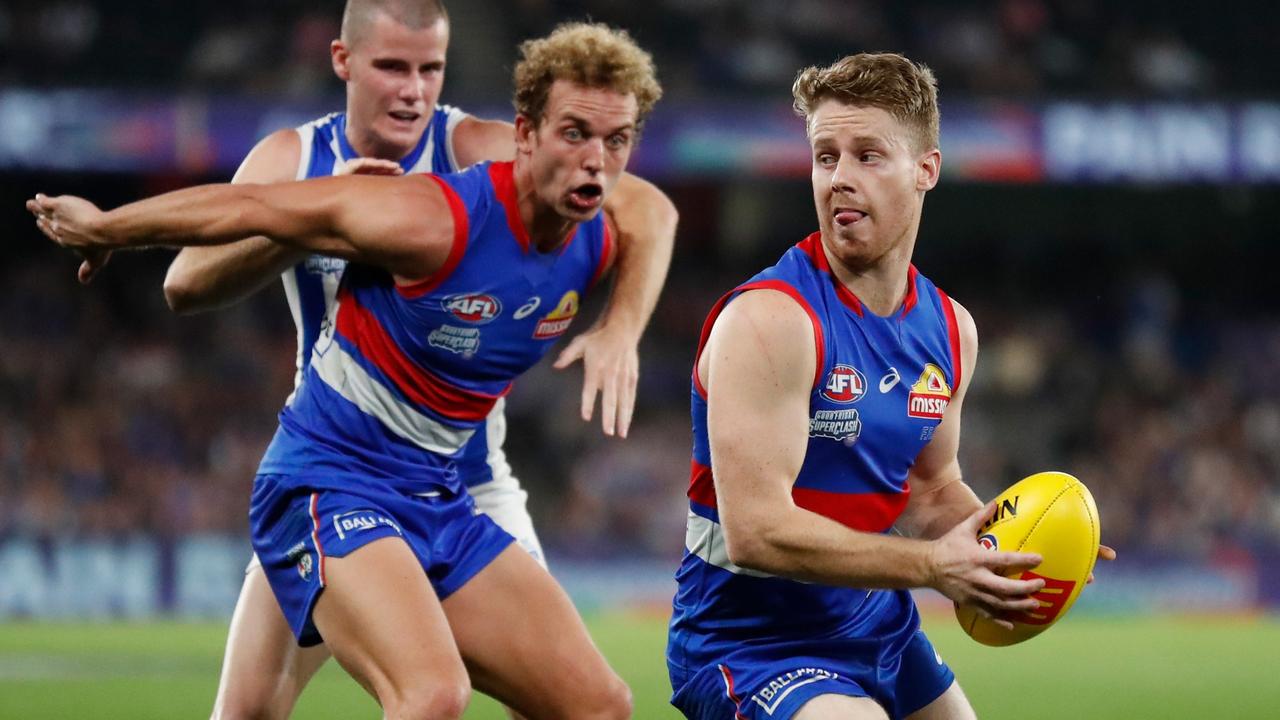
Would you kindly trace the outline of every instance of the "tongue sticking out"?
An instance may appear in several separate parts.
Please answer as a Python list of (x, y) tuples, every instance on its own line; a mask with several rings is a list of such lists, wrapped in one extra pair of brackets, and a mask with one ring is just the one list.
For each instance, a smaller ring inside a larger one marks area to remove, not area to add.
[(851, 225), (861, 220), (866, 217), (865, 213), (854, 210), (846, 210), (836, 213), (835, 220), (840, 226), (846, 226)]

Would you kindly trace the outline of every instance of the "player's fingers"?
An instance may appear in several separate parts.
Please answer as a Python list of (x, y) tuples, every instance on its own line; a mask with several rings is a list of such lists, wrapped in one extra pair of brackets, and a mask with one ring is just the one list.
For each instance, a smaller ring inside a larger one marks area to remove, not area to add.
[(1013, 624), (1002, 617), (1002, 614), (980, 599), (975, 598), (974, 600), (965, 604), (973, 608), (980, 616), (993, 623), (1007, 630), (1013, 630)]
[(1099, 545), (1098, 558), (1104, 560), (1110, 561), (1116, 559), (1117, 555), (1116, 551), (1111, 547), (1104, 545)]
[(61, 244), (61, 241), (54, 229), (50, 220), (47, 217), (41, 216), (36, 218), (36, 224), (39, 230), (47, 237), (56, 243)]
[(637, 379), (634, 373), (628, 371), (620, 384), (617, 416), (618, 414), (618, 435), (625, 439), (628, 434), (635, 406)]
[(582, 389), (580, 414), (583, 421), (588, 422), (592, 420), (594, 410), (595, 400), (599, 387), (599, 382), (596, 374), (591, 368), (587, 367), (584, 371), (583, 385)]
[(602, 387), (601, 400), (601, 412), (602, 430), (606, 436), (614, 436), (617, 425), (618, 395), (618, 387), (619, 377), (615, 374), (609, 374), (604, 380)]
[(1042, 556), (1036, 553), (1006, 552), (1001, 551), (995, 552), (986, 551), (980, 556), (979, 563), (1003, 576), (1013, 571), (1032, 569), (1044, 562)]
[(991, 612), (993, 616), (997, 617), (1008, 613), (1033, 611), (1039, 608), (1040, 604), (1037, 599), (1028, 597), (1010, 598), (1004, 598), (988, 593), (981, 592), (975, 596), (975, 605)]
[(1028, 596), (1043, 589), (1045, 582), (1042, 578), (1034, 578), (1027, 580), (1018, 580), (992, 574), (981, 585), (986, 589), (999, 597), (1012, 598), (1019, 598)]
[(976, 535), (978, 529), (988, 520), (993, 516), (996, 510), (996, 504), (994, 501), (989, 503), (979, 510), (975, 512), (965, 519), (961, 524), (965, 529), (965, 533), (972, 536)]
[(574, 338), (569, 344), (558, 356), (553, 365), (554, 369), (562, 369), (566, 368), (584, 356), (585, 342), (582, 336)]

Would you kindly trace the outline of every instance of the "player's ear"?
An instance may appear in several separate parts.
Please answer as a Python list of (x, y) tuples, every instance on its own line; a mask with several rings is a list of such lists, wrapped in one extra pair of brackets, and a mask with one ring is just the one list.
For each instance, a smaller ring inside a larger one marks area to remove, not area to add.
[(940, 176), (941, 156), (939, 149), (934, 148), (919, 157), (917, 164), (917, 190), (926, 191), (933, 189), (936, 185)]
[(535, 122), (523, 114), (517, 113), (515, 121), (515, 134), (517, 154), (527, 154), (531, 152), (534, 144), (534, 138), (537, 128)]
[(341, 39), (336, 39), (331, 42), (330, 50), (332, 66), (337, 77), (344, 82), (350, 81), (350, 50)]

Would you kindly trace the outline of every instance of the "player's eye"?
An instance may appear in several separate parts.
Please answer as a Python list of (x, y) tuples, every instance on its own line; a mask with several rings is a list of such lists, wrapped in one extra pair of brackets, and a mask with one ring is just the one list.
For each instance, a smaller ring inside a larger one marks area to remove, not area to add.
[(565, 128), (562, 134), (565, 139), (571, 142), (577, 142), (582, 140), (584, 136), (581, 130), (575, 127)]
[(621, 149), (628, 145), (630, 140), (629, 136), (623, 133), (618, 133), (610, 136), (608, 139), (609, 146), (613, 149)]

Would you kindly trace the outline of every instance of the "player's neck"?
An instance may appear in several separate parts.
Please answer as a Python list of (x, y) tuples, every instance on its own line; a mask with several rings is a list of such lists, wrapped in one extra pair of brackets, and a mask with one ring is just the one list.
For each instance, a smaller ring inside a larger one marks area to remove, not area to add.
[(411, 153), (416, 146), (404, 147), (392, 143), (382, 142), (374, 132), (367, 131), (348, 123), (345, 129), (345, 137), (352, 150), (361, 158), (373, 158), (398, 162)]
[(825, 254), (833, 276), (853, 293), (868, 311), (880, 317), (887, 317), (895, 313), (901, 306), (908, 292), (907, 281), (915, 240), (914, 233), (894, 245), (889, 251), (865, 267), (851, 267), (845, 264), (822, 242), (822, 250)]
[(576, 227), (577, 223), (559, 214), (556, 210), (539, 199), (533, 179), (528, 167), (517, 159), (513, 174), (520, 219), (528, 234), (531, 246), (540, 252), (550, 252), (558, 248), (565, 242)]

